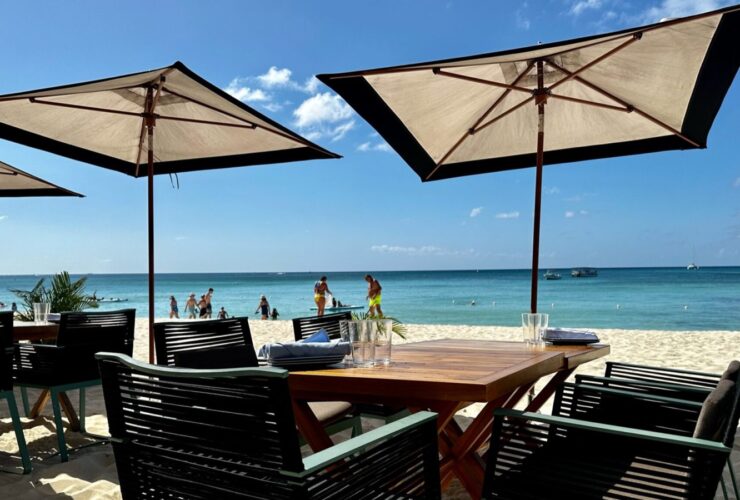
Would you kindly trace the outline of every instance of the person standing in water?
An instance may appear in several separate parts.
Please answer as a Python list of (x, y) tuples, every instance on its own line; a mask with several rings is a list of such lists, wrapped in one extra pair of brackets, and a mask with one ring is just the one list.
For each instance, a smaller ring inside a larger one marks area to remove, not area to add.
[(185, 311), (188, 315), (188, 319), (196, 319), (197, 315), (196, 311), (197, 307), (197, 302), (195, 299), (195, 293), (191, 293), (188, 298), (185, 305)]
[(265, 295), (262, 295), (259, 302), (258, 307), (255, 313), (260, 312), (261, 314), (261, 320), (267, 320), (270, 313), (270, 306)]
[(174, 318), (179, 319), (179, 314), (178, 305), (176, 300), (174, 296), (170, 296), (170, 310), (169, 317), (170, 319)]
[(381, 308), (381, 292), (382, 288), (378, 280), (368, 273), (364, 278), (368, 285), (368, 291), (367, 295), (368, 303), (368, 315), (382, 317), (383, 315)]
[(214, 292), (214, 288), (209, 288), (207, 294), (203, 295), (206, 301), (206, 315), (205, 317), (210, 319), (212, 316), (212, 296)]
[(327, 276), (322, 276), (319, 281), (316, 282), (314, 286), (314, 299), (317, 306), (318, 313), (316, 314), (323, 317), (326, 304), (326, 294), (332, 294), (328, 287), (327, 280)]

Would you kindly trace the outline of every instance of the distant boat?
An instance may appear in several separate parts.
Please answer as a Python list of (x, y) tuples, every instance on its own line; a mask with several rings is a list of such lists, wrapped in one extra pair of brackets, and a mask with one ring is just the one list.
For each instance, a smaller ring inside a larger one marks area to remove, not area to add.
[(559, 280), (561, 279), (561, 275), (550, 270), (549, 270), (542, 276), (547, 280)]
[(598, 271), (594, 268), (583, 267), (581, 268), (576, 268), (572, 269), (571, 274), (572, 277), (594, 277), (598, 276)]
[(686, 269), (689, 270), (698, 270), (699, 268), (700, 267), (693, 262), (689, 264)]

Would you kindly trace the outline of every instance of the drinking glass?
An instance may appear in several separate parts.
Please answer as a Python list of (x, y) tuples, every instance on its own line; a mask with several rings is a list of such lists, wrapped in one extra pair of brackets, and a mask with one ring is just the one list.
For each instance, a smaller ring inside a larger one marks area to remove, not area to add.
[[(350, 342), (350, 328), (356, 328), (351, 320), (341, 320), (339, 323), (340, 335), (342, 342)], [(353, 360), (351, 350), (345, 357), (343, 361), (345, 365), (350, 366), (353, 364)]]
[(375, 340), (373, 336), (374, 329), (369, 325), (369, 321), (362, 320), (349, 322), (348, 329), (349, 336), (352, 348), (352, 358), (354, 366), (361, 367), (370, 367), (374, 365)]
[(393, 324), (392, 320), (384, 319), (376, 319), (374, 320), (369, 320), (370, 326), (374, 331), (373, 335), (375, 339), (374, 346), (375, 351), (374, 354), (375, 364), (378, 365), (388, 366), (391, 362), (391, 352), (393, 331), (392, 330)]
[(546, 313), (522, 313), (522, 325), (524, 342), (531, 345), (538, 345), (544, 342), (543, 337), (549, 321), (549, 315)]
[(50, 310), (50, 303), (33, 303), (34, 322), (38, 325), (46, 324)]

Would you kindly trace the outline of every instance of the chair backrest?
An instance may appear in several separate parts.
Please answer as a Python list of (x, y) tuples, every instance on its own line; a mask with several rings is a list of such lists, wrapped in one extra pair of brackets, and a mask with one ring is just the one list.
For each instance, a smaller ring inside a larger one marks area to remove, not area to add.
[(727, 447), (732, 447), (737, 429), (740, 412), (738, 405), (739, 397), (737, 384), (731, 380), (723, 379), (707, 397), (702, 406), (693, 435), (697, 438), (724, 442)]
[(98, 356), (108, 420), (123, 498), (296, 498), (290, 482), (280, 471), (300, 472), (303, 466), (291, 403), (287, 371), (268, 367), (221, 370), (195, 370), (148, 365), (117, 354), (102, 353)]
[(327, 333), (330, 339), (340, 338), (340, 333), (339, 322), (343, 320), (352, 320), (351, 312), (346, 312), (338, 313), (321, 316), (317, 316), (297, 318), (292, 319), (295, 340), (298, 341), (303, 339), (309, 337), (323, 328)]
[[(216, 320), (164, 322), (154, 324), (156, 359), (158, 365), (169, 366), (211, 367), (212, 368), (257, 366), (257, 361), (247, 317)], [(180, 357), (191, 361), (199, 352), (207, 355), (207, 351), (213, 351), (223, 361), (238, 361), (238, 363), (216, 364), (209, 365), (201, 363), (189, 365), (182, 361), (178, 362)], [(233, 355), (236, 350), (239, 354), (238, 358)]]
[(0, 312), (0, 392), (12, 390), (13, 384), (12, 375), (13, 349), (13, 311)]
[(100, 351), (117, 352), (128, 355), (132, 355), (135, 327), (135, 308), (113, 311), (75, 312), (62, 312), (60, 316), (59, 331), (57, 338), (57, 346), (64, 347), (74, 347), (96, 348)]

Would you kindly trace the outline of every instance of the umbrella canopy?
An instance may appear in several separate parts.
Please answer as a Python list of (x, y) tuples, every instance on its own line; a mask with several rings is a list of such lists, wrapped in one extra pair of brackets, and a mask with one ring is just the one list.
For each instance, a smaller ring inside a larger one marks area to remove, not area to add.
[(424, 181), (537, 166), (533, 247), (531, 311), (536, 311), (542, 165), (677, 149), (703, 148), (714, 119), (740, 65), (740, 5), (708, 13), (602, 35), (482, 55), (346, 73), (318, 75), (319, 79), (336, 91), (379, 132)]
[(0, 197), (30, 197), (53, 196), (71, 196), (84, 197), (84, 195), (68, 190), (15, 168), (3, 162), (0, 162)]
[(294, 133), (229, 95), (193, 72), (179, 61), (171, 66), (144, 72), (87, 82), (0, 96), (0, 137), (9, 140), (137, 177), (148, 176), (148, 215), (150, 362), (153, 362), (154, 287), (153, 175), (219, 168), (340, 157)]

